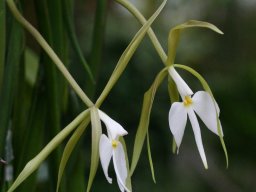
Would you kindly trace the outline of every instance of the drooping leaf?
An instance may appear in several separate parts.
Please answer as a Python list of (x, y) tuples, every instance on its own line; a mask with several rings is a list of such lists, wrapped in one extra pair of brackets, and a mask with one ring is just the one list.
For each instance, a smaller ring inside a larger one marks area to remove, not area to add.
[(65, 147), (64, 151), (62, 155), (61, 161), (59, 167), (58, 177), (57, 186), (56, 192), (58, 192), (61, 181), (62, 176), (64, 172), (67, 162), (68, 161), (73, 150), (75, 146), (84, 132), (90, 121), (89, 116), (78, 126), (78, 127), (72, 135)]
[(207, 28), (212, 30), (216, 32), (216, 33), (223, 34), (223, 32), (219, 30), (216, 26), (210, 23), (201, 21), (194, 20), (190, 20), (171, 29), (169, 33), (168, 42), (168, 51), (167, 62), (167, 66), (173, 65), (176, 54), (176, 50), (178, 45), (178, 43), (180, 36), (182, 30), (189, 28), (199, 27), (203, 28)]
[(147, 133), (147, 148), (149, 161), (151, 170), (152, 178), (154, 182), (155, 184), (156, 182), (154, 171), (154, 167), (151, 153), (151, 150), (149, 136), (149, 130)]
[(75, 129), (82, 120), (84, 120), (89, 113), (89, 112), (90, 111), (86, 110), (81, 113), (68, 125), (50, 141), (34, 158), (28, 162), (24, 168), (11, 186), (7, 192), (11, 192), (15, 190), (20, 184), (34, 172), (49, 155), (55, 148), (59, 146), (62, 141)]
[(163, 1), (163, 2), (156, 11), (142, 27), (136, 34), (130, 43), (121, 56), (108, 82), (103, 91), (98, 99), (96, 103), (96, 106), (99, 107), (107, 96), (125, 69), (127, 65), (137, 48), (141, 42), (147, 31), (153, 22), (157, 17), (158, 16), (165, 5), (166, 4), (166, 0)]
[(167, 67), (160, 71), (160, 72), (155, 79), (152, 85), (148, 91), (144, 94), (143, 104), (141, 112), (140, 120), (136, 135), (134, 144), (132, 160), (130, 173), (131, 177), (137, 165), (141, 152), (145, 138), (148, 131), (148, 129), (150, 118), (151, 111), (155, 95), (156, 92), (159, 86), (167, 74), (168, 67), (167, 69)]
[(100, 137), (102, 134), (102, 129), (100, 119), (98, 112), (98, 109), (94, 107), (93, 106), (90, 110), (91, 119), (92, 133), (92, 143), (91, 160), (90, 171), (88, 184), (87, 187), (87, 192), (89, 192), (91, 188), (94, 178), (95, 177), (99, 162), (99, 143)]
[(215, 101), (215, 99), (211, 90), (208, 84), (204, 78), (196, 71), (190, 67), (183, 65), (178, 64), (174, 64), (175, 67), (183, 69), (187, 71), (196, 77), (200, 82), (205, 91), (209, 93), (213, 100), (213, 103), (215, 103), (216, 115), (217, 127), (219, 136), (222, 146), (225, 155), (226, 161), (226, 167), (228, 167), (229, 163), (227, 150), (226, 147), (221, 130), (220, 125), (220, 121), (218, 115), (218, 107)]

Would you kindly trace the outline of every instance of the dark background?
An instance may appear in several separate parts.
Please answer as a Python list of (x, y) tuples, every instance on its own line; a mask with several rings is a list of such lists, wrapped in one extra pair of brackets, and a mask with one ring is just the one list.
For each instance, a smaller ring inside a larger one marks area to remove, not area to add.
[[(224, 136), (229, 156), (229, 166), (226, 170), (225, 157), (219, 139), (213, 134), (201, 123), (202, 137), (209, 166), (208, 170), (204, 169), (194, 140), (193, 133), (189, 124), (187, 125), (180, 151), (178, 155), (172, 154), (171, 149), (172, 137), (168, 125), (168, 113), (170, 106), (166, 81), (159, 89), (154, 102), (149, 130), (156, 177), (156, 185), (152, 180), (145, 146), (132, 180), (134, 191), (175, 191), (179, 192), (196, 191), (256, 191), (256, 186), (255, 182), (256, 172), (255, 162), (256, 158), (255, 148), (256, 140), (255, 99), (256, 91), (256, 56), (255, 52), (256, 38), (256, 2), (252, 0), (241, 1), (237, 0), (227, 0), (205, 1), (201, 0), (185, 1), (169, 0), (167, 6), (153, 25), (154, 30), (162, 45), (166, 51), (168, 34), (171, 27), (191, 19), (206, 21), (214, 24), (223, 31), (225, 35), (219, 35), (209, 30), (203, 29), (188, 29), (182, 33), (177, 55), (176, 62), (187, 65), (197, 70), (208, 82), (221, 109), (220, 117), (224, 132)], [(130, 159), (136, 130), (138, 125), (140, 112), (144, 92), (148, 89), (156, 75), (164, 67), (147, 36), (146, 37), (128, 66), (125, 72), (102, 107), (106, 111), (127, 129), (130, 134), (126, 137)], [(99, 84), (97, 91), (98, 95), (106, 83), (120, 55), (140, 26), (136, 20), (121, 7), (112, 2), (109, 6), (106, 29), (105, 40)], [(84, 20), (84, 11), (89, 2), (77, 7), (76, 20), (80, 35), (81, 42), (85, 42), (89, 39), (91, 27), (89, 15)], [(156, 9), (159, 2), (143, 1), (133, 1), (147, 17)], [(179, 71), (188, 84), (192, 87), (194, 91), (202, 90), (200, 83), (192, 75)], [(109, 185), (99, 175), (94, 185), (96, 191), (100, 191)], [(83, 48), (87, 50), (86, 44), (80, 43)]]

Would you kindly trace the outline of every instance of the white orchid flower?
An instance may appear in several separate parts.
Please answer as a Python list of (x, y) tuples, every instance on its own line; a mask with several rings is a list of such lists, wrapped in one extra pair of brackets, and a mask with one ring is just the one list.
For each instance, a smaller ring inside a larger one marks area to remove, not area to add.
[[(191, 123), (195, 138), (198, 149), (205, 168), (207, 169), (208, 167), (203, 145), (201, 135), (199, 124), (196, 114), (198, 115), (207, 127), (209, 129), (215, 134), (219, 135), (218, 131), (218, 127), (217, 120), (219, 117), (219, 109), (217, 104), (212, 98), (208, 92), (202, 91), (197, 92), (191, 97), (193, 93), (192, 91), (185, 82), (179, 75), (174, 68), (175, 67), (170, 67), (169, 72), (170, 76), (172, 77), (176, 84), (179, 92), (182, 98), (183, 102), (175, 102), (173, 103), (169, 112), (169, 124), (171, 131), (173, 135), (178, 148), (179, 149), (183, 136), (185, 128), (187, 121), (187, 115)], [(223, 136), (221, 125), (220, 124), (221, 136)], [(217, 113), (215, 112), (217, 108)]]
[(107, 115), (103, 112), (99, 110), (99, 116), (101, 120), (106, 126), (108, 134), (108, 136), (104, 135), (103, 133), (100, 139), (99, 150), (100, 159), (103, 170), (106, 178), (109, 183), (112, 183), (112, 178), (109, 177), (108, 173), (108, 169), (111, 158), (113, 158), (113, 162), (114, 168), (116, 174), (118, 185), (121, 191), (123, 192), (125, 191), (130, 192), (130, 190), (125, 186), (127, 175), (128, 175), (126, 162), (124, 150), (122, 144), (121, 144), (118, 139), (120, 135), (121, 136), (128, 134), (126, 130), (118, 123), (112, 119)]

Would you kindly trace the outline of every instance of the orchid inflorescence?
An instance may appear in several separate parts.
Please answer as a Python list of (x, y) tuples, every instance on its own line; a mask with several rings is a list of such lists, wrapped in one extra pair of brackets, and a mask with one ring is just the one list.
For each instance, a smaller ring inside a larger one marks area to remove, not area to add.
[[(174, 63), (176, 51), (181, 30), (193, 27), (201, 27), (210, 29), (218, 33), (223, 34), (218, 28), (210, 23), (192, 20), (184, 23), (175, 27), (170, 30), (168, 41), (168, 54), (165, 53), (150, 26), (160, 13), (166, 3), (166, 0), (162, 3), (155, 13), (147, 20), (143, 16), (128, 0), (115, 0), (120, 4), (126, 8), (143, 25), (136, 34), (121, 56), (107, 84), (96, 102), (94, 104), (82, 90), (70, 74), (61, 61), (37, 30), (25, 20), (16, 7), (13, 0), (7, 0), (10, 9), (18, 21), (31, 33), (53, 61), (78, 95), (88, 108), (80, 114), (56, 136), (52, 139), (38, 155), (28, 162), (8, 191), (9, 192), (13, 191), (36, 170), (54, 149), (58, 147), (63, 140), (72, 134), (64, 150), (60, 164), (58, 176), (57, 191), (58, 191), (64, 169), (74, 147), (90, 122), (92, 129), (92, 143), (91, 166), (87, 190), (90, 191), (92, 183), (96, 173), (99, 161), (101, 163), (104, 174), (108, 182), (112, 184), (112, 179), (108, 174), (108, 167), (112, 158), (117, 181), (120, 191), (132, 191), (131, 182), (131, 177), (137, 165), (146, 136), (148, 136), (148, 130), (152, 106), (157, 89), (166, 77), (168, 77), (169, 92), (172, 104), (169, 113), (169, 124), (171, 132), (174, 138), (174, 147), (175, 151), (179, 151), (188, 117), (191, 123), (195, 138), (197, 147), (205, 168), (208, 168), (206, 157), (203, 146), (199, 124), (196, 113), (206, 126), (214, 133), (219, 136), (225, 153), (227, 162), (227, 154), (223, 138), (223, 130), (219, 119), (220, 111), (218, 106), (208, 85), (201, 75), (191, 68), (187, 66)], [(165, 66), (157, 75), (152, 85), (144, 96), (142, 111), (134, 145), (131, 167), (129, 168), (127, 153), (123, 137), (129, 133), (122, 126), (111, 118), (99, 108), (109, 93), (124, 71), (131, 58), (139, 45), (146, 34), (148, 34), (150, 38)], [(188, 85), (182, 78), (176, 70), (178, 68), (188, 71), (198, 79), (202, 85), (204, 91), (199, 91), (194, 94)], [(154, 179), (154, 173), (152, 161), (150, 153), (149, 156), (153, 179)], [(102, 133), (101, 120), (105, 125), (107, 134)], [(180, 97), (173, 96), (178, 93)]]

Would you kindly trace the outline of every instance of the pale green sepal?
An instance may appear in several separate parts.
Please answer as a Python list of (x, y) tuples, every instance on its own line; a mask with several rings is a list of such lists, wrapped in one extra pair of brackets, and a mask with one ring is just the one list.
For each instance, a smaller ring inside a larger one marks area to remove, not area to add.
[(166, 76), (168, 72), (168, 67), (165, 67), (164, 69), (159, 72), (153, 83), (150, 88), (144, 95), (143, 104), (141, 112), (140, 120), (136, 135), (134, 144), (132, 161), (131, 166), (130, 175), (131, 177), (137, 165), (141, 152), (146, 135), (148, 131), (149, 121), (150, 121), (150, 117), (152, 106), (157, 89), (163, 80)]
[[(129, 161), (128, 157), (126, 144), (124, 139), (121, 135), (119, 138), (119, 140), (121, 143), (123, 147), (125, 155), (126, 162), (127, 168), (127, 173), (129, 173)], [(131, 191), (132, 191), (132, 189), (131, 178), (129, 174), (127, 176), (126, 182), (125, 184), (127, 188)]]
[(172, 149), (173, 154), (175, 154), (177, 149), (177, 146), (174, 138), (173, 136)]
[(180, 36), (180, 32), (185, 29), (194, 27), (198, 27), (207, 28), (212, 30), (216, 32), (216, 33), (223, 34), (223, 32), (214, 25), (210, 23), (201, 21), (194, 20), (190, 20), (186, 22), (175, 27), (170, 30), (168, 38), (168, 51), (167, 62), (167, 66), (173, 65), (176, 54), (176, 51), (178, 43)]
[(95, 107), (91, 107), (90, 111), (91, 117), (92, 136), (92, 143), (91, 160), (90, 171), (88, 183), (87, 188), (87, 192), (89, 192), (91, 188), (94, 178), (95, 177), (99, 162), (99, 143), (100, 137), (102, 134), (102, 130), (100, 118), (98, 113), (98, 109)]
[(170, 98), (171, 103), (173, 103), (179, 101), (179, 93), (176, 85), (172, 78), (169, 76), (168, 79), (168, 91)]
[(7, 192), (11, 192), (15, 190), (19, 185), (33, 173), (49, 155), (55, 148), (59, 146), (62, 141), (69, 135), (88, 114), (88, 112), (90, 111), (86, 110), (81, 113), (68, 125), (59, 133), (45, 146), (41, 152), (26, 164), (26, 165), (17, 178)]
[(136, 34), (130, 43), (121, 56), (109, 80), (102, 93), (98, 99), (96, 103), (96, 106), (99, 107), (107, 96), (125, 69), (128, 63), (139, 45), (150, 27), (153, 22), (157, 17), (158, 16), (165, 5), (167, 1), (168, 0), (164, 0), (163, 2), (156, 11), (142, 27)]
[(84, 132), (90, 121), (90, 119), (88, 115), (85, 119), (78, 127), (72, 135), (65, 147), (64, 151), (62, 155), (61, 161), (59, 167), (58, 178), (56, 192), (58, 192), (62, 177), (63, 174), (68, 160), (75, 146)]
[(154, 182), (155, 184), (156, 182), (154, 171), (154, 167), (151, 153), (151, 150), (149, 138), (149, 130), (147, 133), (147, 145), (148, 157), (150, 165), (151, 170), (152, 178)]
[(204, 78), (196, 71), (190, 67), (184, 65), (178, 64), (174, 64), (174, 67), (180, 68), (185, 70), (189, 72), (193, 75), (199, 80), (203, 87), (205, 91), (209, 93), (212, 98), (215, 105), (217, 121), (217, 125), (219, 137), (222, 145), (223, 150), (224, 150), (226, 161), (226, 167), (228, 168), (229, 163), (228, 159), (228, 155), (225, 143), (223, 137), (222, 132), (221, 134), (220, 121), (218, 117), (218, 109), (217, 111), (218, 106), (216, 106), (216, 103), (214, 97), (210, 88), (208, 84)]

